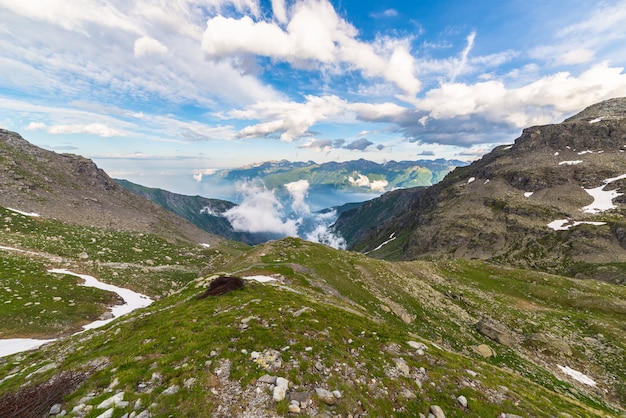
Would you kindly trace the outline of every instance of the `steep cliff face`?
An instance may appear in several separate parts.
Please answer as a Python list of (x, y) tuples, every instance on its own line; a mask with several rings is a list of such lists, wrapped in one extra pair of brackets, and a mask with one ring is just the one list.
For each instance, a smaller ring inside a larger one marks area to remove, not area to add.
[[(396, 193), (397, 205), (408, 209), (375, 224), (360, 223), (362, 209), (344, 215), (337, 221), (337, 229), (342, 233), (348, 224), (360, 224), (358, 234), (351, 230), (350, 248), (366, 252), (395, 237), (370, 255), (390, 259), (414, 259), (421, 256), (443, 254), (466, 258), (495, 259), (529, 267), (568, 269), (575, 273), (577, 263), (626, 263), (626, 200), (623, 195), (626, 185), (626, 99), (620, 98), (597, 104), (560, 124), (526, 128), (513, 145), (498, 147), (478, 161), (467, 167), (457, 168), (441, 182), (416, 195), (411, 191)], [(614, 270), (613, 266), (601, 274), (597, 271), (592, 275), (609, 280), (619, 280), (623, 267)], [(377, 206), (382, 211), (384, 196), (366, 206), (371, 213)], [(412, 193), (414, 197), (409, 206), (406, 201)]]
[(34, 212), (49, 218), (55, 218), (66, 222), (83, 225), (144, 232), (154, 232), (173, 238), (204, 242), (215, 242), (217, 238), (200, 230), (186, 221), (155, 204), (124, 189), (113, 180), (90, 160), (80, 156), (68, 154), (59, 154), (34, 146), (16, 133), (0, 129), (0, 205), (28, 212)]

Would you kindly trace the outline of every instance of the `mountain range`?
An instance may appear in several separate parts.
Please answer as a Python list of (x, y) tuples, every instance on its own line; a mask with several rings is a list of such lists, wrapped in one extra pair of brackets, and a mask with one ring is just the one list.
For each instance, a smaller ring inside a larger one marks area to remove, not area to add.
[[(339, 416), (457, 417), (626, 416), (626, 290), (619, 278), (623, 268), (623, 203), (619, 189), (623, 186), (626, 98), (601, 103), (562, 123), (526, 129), (513, 145), (499, 147), (468, 167), (457, 167), (436, 185), (390, 191), (371, 201), (342, 208), (335, 226), (349, 242), (350, 252), (292, 237), (273, 240), (252, 246), (208, 233), (139, 194), (128, 191), (83, 157), (48, 152), (28, 143), (16, 133), (0, 130), (0, 338), (49, 339), (38, 349), (0, 357), (0, 416), (140, 417), (183, 416), (214, 417)], [(84, 325), (108, 316), (120, 297), (108, 290), (84, 286), (79, 278), (58, 271), (70, 271), (143, 294), (155, 302), (97, 328), (79, 332)], [(208, 200), (191, 203), (162, 191), (142, 190), (160, 203), (179, 208), (223, 203)], [(243, 283), (243, 287), (218, 296), (205, 296), (217, 278)]]
[(466, 167), (457, 168), (439, 183), (427, 188), (400, 190), (383, 195), (349, 211), (344, 211), (334, 226), (346, 240), (350, 249), (365, 252), (374, 257), (396, 260), (409, 260), (427, 256), (491, 260), (516, 266), (546, 270), (581, 277), (593, 277), (623, 284), (626, 276), (626, 200), (620, 190), (626, 190), (626, 100), (614, 99), (590, 107), (559, 124), (527, 128), (512, 145), (499, 146), (479, 160)]
[[(253, 180), (260, 180), (266, 188), (275, 192), (278, 197), (284, 200), (289, 197), (289, 191), (282, 186), (298, 181), (308, 182), (307, 198), (313, 211), (320, 210), (350, 202), (358, 202), (370, 199), (384, 192), (402, 188), (429, 186), (440, 181), (451, 171), (457, 167), (467, 165), (465, 161), (439, 159), (377, 163), (362, 159), (349, 161), (318, 163), (312, 161), (302, 162), (293, 162), (285, 160), (264, 162), (234, 169), (225, 169), (202, 175), (201, 181), (212, 184), (216, 190), (232, 189), (234, 185)], [(227, 200), (236, 201), (237, 196), (236, 192), (225, 196)]]

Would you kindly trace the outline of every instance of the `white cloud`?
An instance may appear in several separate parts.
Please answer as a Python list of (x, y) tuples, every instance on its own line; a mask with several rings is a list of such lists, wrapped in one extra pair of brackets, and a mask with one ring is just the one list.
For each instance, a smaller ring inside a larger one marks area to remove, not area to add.
[(529, 84), (515, 88), (508, 88), (501, 80), (491, 80), (474, 84), (454, 83), (445, 83), (427, 93), (424, 99), (416, 100), (416, 108), (427, 111), (432, 119), (443, 119), (464, 116), (480, 117), (492, 123), (504, 122), (514, 128), (521, 128), (533, 125), (551, 123), (558, 118), (594, 103), (608, 98), (622, 96), (626, 90), (626, 76), (621, 68), (610, 68), (606, 62), (595, 66), (577, 76), (564, 72), (545, 76)]
[(455, 69), (451, 77), (451, 82), (454, 82), (457, 76), (461, 74), (467, 62), (468, 56), (473, 47), (476, 35), (476, 32), (471, 32), (467, 37), (467, 43), (466, 48), (462, 51), (459, 64)]
[(384, 192), (385, 188), (389, 183), (385, 180), (377, 180), (371, 181), (368, 177), (364, 175), (356, 172), (354, 177), (350, 176), (348, 179), (350, 183), (356, 186), (369, 188), (373, 191)]
[(203, 176), (207, 175), (212, 175), (216, 173), (218, 169), (198, 169), (193, 171), (193, 179), (199, 183), (203, 182), (202, 181)]
[(214, 59), (226, 58), (238, 54), (250, 54), (264, 56), (300, 67), (309, 61), (325, 64), (344, 64), (350, 69), (360, 70), (366, 77), (381, 77), (393, 83), (407, 95), (414, 95), (420, 90), (420, 83), (413, 74), (415, 67), (415, 61), (409, 51), (408, 42), (387, 39), (378, 41), (373, 45), (356, 40), (358, 33), (353, 26), (338, 16), (332, 5), (327, 1), (302, 0), (293, 5), (289, 21), (284, 30), (278, 24), (268, 21), (255, 21), (247, 15), (238, 19), (219, 16), (213, 17), (208, 20), (202, 41), (202, 47), (207, 56)]
[(81, 133), (90, 134), (102, 137), (114, 137), (125, 136), (125, 134), (120, 131), (99, 123), (93, 123), (86, 125), (55, 125), (47, 128), (47, 132), (53, 134), (77, 134)]
[(285, 0), (271, 0), (272, 8), (274, 15), (274, 16), (279, 23), (284, 24), (288, 21), (286, 8), (285, 5)]
[(283, 186), (287, 189), (293, 200), (292, 204), (292, 208), (295, 212), (299, 214), (306, 215), (310, 213), (310, 209), (308, 205), (304, 202), (309, 188), (309, 184), (308, 180), (303, 179), (293, 182), (287, 183)]
[(24, 128), (27, 130), (42, 130), (46, 129), (46, 127), (45, 123), (39, 122), (31, 122)]
[(240, 190), (243, 194), (243, 200), (239, 205), (234, 207), (223, 213), (223, 216), (227, 218), (235, 230), (239, 231), (255, 233), (274, 233), (289, 236), (297, 236), (297, 228), (296, 221), (292, 220), (283, 221), (283, 207), (274, 194), (274, 192), (254, 183), (245, 183), (240, 186)]
[(154, 55), (166, 55), (169, 49), (158, 41), (158, 40), (145, 36), (136, 40), (134, 44), (134, 56), (137, 58)]
[(594, 53), (592, 50), (585, 48), (579, 48), (566, 52), (560, 55), (556, 60), (557, 64), (566, 65), (581, 64), (589, 62), (594, 59)]
[(75, 1), (70, 5), (64, 0), (49, 0), (45, 1), (35, 0), (22, 0), (18, 1), (8, 0), (0, 0), (0, 5), (21, 16), (31, 19), (44, 21), (61, 27), (69, 31), (87, 33), (86, 24), (93, 24), (122, 30), (134, 33), (141, 33), (139, 27), (113, 5), (109, 3), (96, 0), (83, 0)]
[(289, 102), (259, 102), (243, 110), (234, 110), (224, 116), (235, 119), (264, 120), (261, 123), (245, 127), (239, 131), (238, 137), (245, 139), (260, 137), (278, 134), (282, 141), (288, 142), (306, 135), (310, 127), (317, 123), (327, 121), (340, 121), (344, 123), (352, 123), (357, 120), (368, 121), (379, 121), (399, 117), (408, 110), (406, 108), (392, 103), (382, 103), (378, 104), (366, 103), (349, 103), (342, 99), (334, 96), (306, 96), (305, 103)]

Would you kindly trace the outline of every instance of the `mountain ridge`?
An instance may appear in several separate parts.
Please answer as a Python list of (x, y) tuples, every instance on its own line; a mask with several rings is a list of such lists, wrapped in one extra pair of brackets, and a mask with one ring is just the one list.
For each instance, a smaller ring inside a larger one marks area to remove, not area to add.
[[(616, 265), (593, 272), (575, 271), (584, 264), (595, 263), (605, 264), (626, 263), (626, 231), (624, 198), (616, 189), (626, 190), (622, 175), (626, 173), (626, 120), (622, 115), (626, 105), (626, 99), (616, 99), (591, 107), (562, 123), (526, 128), (513, 145), (500, 146), (469, 166), (456, 169), (440, 182), (421, 191), (401, 191), (394, 198), (394, 202), (382, 204), (383, 197), (367, 202), (354, 212), (341, 214), (334, 227), (340, 232), (349, 231), (348, 248), (369, 252), (396, 233), (396, 239), (370, 255), (390, 259), (411, 259), (431, 255), (447, 255), (455, 257), (489, 259), (526, 266), (621, 281), (623, 267)], [(589, 214), (582, 209), (594, 204), (594, 198), (589, 191), (605, 186), (605, 193), (615, 190), (610, 202), (616, 208)], [(380, 214), (376, 225), (359, 222), (359, 217), (366, 211)], [(384, 207), (391, 205), (407, 208), (402, 213), (384, 219)], [(568, 230), (556, 230), (549, 226), (556, 220), (564, 220)], [(614, 116), (596, 120), (606, 113), (611, 108)], [(603, 222), (594, 226), (588, 222)]]
[(70, 223), (131, 231), (156, 232), (174, 239), (181, 239), (208, 243), (217, 242), (220, 238), (202, 231), (181, 218), (163, 209), (159, 206), (124, 189), (113, 180), (90, 160), (73, 154), (58, 154), (32, 145), (17, 133), (0, 129), (0, 205), (28, 212), (33, 212)]

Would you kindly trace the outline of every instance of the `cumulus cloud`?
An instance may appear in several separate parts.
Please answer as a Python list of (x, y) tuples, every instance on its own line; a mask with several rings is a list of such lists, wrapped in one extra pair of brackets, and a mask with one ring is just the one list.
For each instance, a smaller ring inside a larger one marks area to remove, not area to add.
[(115, 137), (124, 136), (124, 133), (100, 123), (93, 123), (86, 125), (57, 125), (48, 127), (47, 132), (53, 134), (90, 134), (102, 137)]
[(576, 76), (568, 72), (562, 72), (542, 77), (528, 84), (518, 87), (510, 88), (501, 80), (491, 80), (478, 82), (473, 84), (459, 83), (443, 83), (427, 92), (424, 98), (415, 100), (416, 110), (395, 119), (404, 135), (412, 140), (421, 142), (468, 146), (474, 144), (499, 142), (511, 140), (501, 135), (507, 135), (529, 126), (553, 123), (591, 104), (608, 98), (622, 96), (626, 88), (626, 76), (622, 68), (610, 67), (607, 62), (596, 65)]
[(27, 130), (42, 130), (46, 129), (46, 124), (41, 122), (31, 122), (24, 128)]
[(310, 209), (308, 205), (305, 201), (309, 187), (309, 183), (308, 180), (302, 179), (294, 182), (286, 183), (284, 186), (288, 191), (293, 200), (291, 207), (297, 213), (302, 215), (306, 215), (310, 213)]
[(353, 26), (338, 15), (330, 2), (326, 0), (315, 1), (303, 0), (295, 3), (289, 11), (289, 15), (283, 13), (284, 1), (273, 1), (274, 15), (278, 21), (254, 20), (247, 15), (237, 19), (217, 15), (208, 20), (202, 41), (203, 50), (208, 57), (214, 59), (227, 58), (237, 54), (249, 54), (268, 57), (289, 63), (297, 67), (302, 67), (308, 62), (345, 65), (349, 69), (359, 70), (365, 77), (372, 78), (380, 77), (394, 84), (407, 95), (414, 95), (421, 89), (421, 83), (414, 75), (415, 61), (410, 53), (408, 41), (386, 39), (373, 45), (357, 40), (358, 32)]
[(274, 16), (279, 23), (284, 24), (288, 21), (286, 8), (285, 5), (285, 0), (272, 0), (271, 2), (274, 15)]
[(424, 150), (419, 153), (416, 155), (423, 156), (434, 156), (435, 154), (435, 152), (430, 150)]
[(366, 121), (370, 122), (392, 120), (407, 112), (405, 107), (392, 103), (351, 103), (334, 95), (324, 96), (318, 96), (308, 95), (305, 102), (301, 103), (290, 101), (258, 102), (245, 109), (231, 111), (225, 114), (224, 118), (262, 120), (263, 122), (243, 128), (237, 134), (238, 138), (246, 139), (276, 135), (283, 141), (289, 142), (309, 134), (309, 129), (316, 123), (327, 121), (338, 121), (352, 123), (356, 120)]
[(51, 134), (90, 134), (102, 137), (117, 137), (126, 135), (121, 131), (117, 130), (100, 123), (68, 125), (58, 125), (48, 126), (44, 123), (40, 122), (31, 122), (24, 128), (27, 130), (44, 130)]
[(146, 36), (144, 36), (136, 40), (134, 44), (134, 56), (138, 58), (146, 56), (156, 55), (158, 56), (167, 54), (168, 48), (157, 40)]
[(333, 148), (333, 141), (331, 140), (312, 140), (307, 142), (300, 145), (299, 148), (312, 149), (312, 150), (328, 152), (329, 151)]
[(360, 138), (356, 140), (355, 140), (344, 147), (349, 150), (358, 150), (362, 151), (369, 147), (370, 146), (374, 143), (370, 141), (365, 138)]
[(208, 169), (197, 169), (193, 171), (192, 176), (195, 181), (199, 183), (201, 183), (203, 178), (203, 176), (209, 176), (215, 174), (217, 171), (217, 169), (210, 168)]
[(235, 231), (257, 233), (273, 233), (285, 236), (297, 236), (297, 225), (295, 220), (284, 220), (283, 206), (272, 191), (257, 183), (243, 183), (239, 189), (243, 196), (242, 201), (239, 205), (234, 207), (223, 213), (223, 216), (228, 219)]
[(368, 177), (364, 175), (359, 173), (355, 173), (354, 177), (350, 176), (348, 179), (350, 183), (356, 186), (369, 188), (373, 191), (384, 192), (385, 188), (389, 183), (385, 180), (377, 180), (371, 181)]

